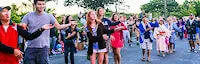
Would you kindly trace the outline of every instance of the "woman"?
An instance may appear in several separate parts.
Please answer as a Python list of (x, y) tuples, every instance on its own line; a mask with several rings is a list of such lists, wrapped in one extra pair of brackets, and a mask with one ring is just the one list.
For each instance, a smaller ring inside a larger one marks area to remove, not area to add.
[(105, 39), (106, 41), (108, 38), (109, 37), (105, 34), (109, 34), (122, 28), (116, 28), (112, 30), (107, 30), (103, 24), (96, 18), (96, 14), (95, 11), (89, 11), (87, 15), (86, 14), (86, 19), (87, 23), (86, 23), (87, 25), (86, 30), (89, 41), (88, 51), (87, 52), (90, 59), (90, 64), (96, 64), (96, 57), (98, 53), (98, 64), (102, 64), (103, 62), (105, 52), (107, 52), (106, 45)]
[(163, 19), (160, 19), (159, 22), (159, 27), (156, 27), (154, 30), (154, 37), (156, 40), (156, 47), (158, 52), (158, 56), (160, 56), (160, 52), (162, 52), (162, 56), (164, 57), (165, 56), (165, 52), (167, 52), (168, 46), (169, 43), (165, 40), (170, 37), (170, 32), (166, 27), (164, 24), (164, 23)]
[(181, 32), (178, 32), (178, 34), (181, 40), (183, 39), (183, 35), (185, 28), (185, 23), (181, 17), (177, 23), (177, 25), (181, 30)]
[(8, 5), (7, 7), (6, 7), (1, 8), (0, 6), (0, 61), (1, 59), (0, 64), (19, 64), (19, 60), (23, 58), (23, 53), (19, 50), (18, 43), (18, 35), (20, 35), (28, 40), (32, 40), (40, 36), (44, 30), (45, 29), (50, 29), (54, 27), (50, 24), (42, 25), (44, 26), (40, 29), (39, 29), (32, 33), (32, 34), (23, 29), (21, 26), (10, 22), (10, 14), (9, 12), (10, 8)]
[[(74, 25), (70, 26), (65, 32), (66, 32), (65, 42), (66, 41), (64, 44), (65, 55), (64, 53), (65, 57), (65, 63), (68, 64), (68, 55), (70, 51), (70, 58), (71, 64), (75, 64), (74, 61), (74, 54), (76, 51), (75, 45), (75, 41), (77, 37), (77, 34), (78, 30), (76, 29), (76, 25)], [(73, 20), (71, 20), (71, 22), (76, 22)]]
[[(130, 33), (130, 38), (131, 40), (133, 36), (132, 35), (134, 30), (133, 29), (136, 22), (135, 18), (131, 17), (130, 17), (128, 21), (128, 29)], [(129, 41), (132, 42), (132, 40)]]
[[(112, 45), (111, 43), (111, 45), (113, 49), (114, 57), (115, 64), (121, 64), (121, 54), (120, 53), (121, 49), (124, 45), (123, 46), (124, 43), (123, 38), (123, 34), (122, 30), (127, 30), (126, 26), (122, 23), (119, 24), (115, 26), (111, 26), (110, 29), (115, 29), (113, 28), (121, 27), (121, 30), (120, 31), (116, 31), (110, 35), (115, 38), (111, 40)], [(114, 22), (118, 22), (119, 21), (118, 14), (117, 15), (116, 13), (112, 15), (112, 21)]]
[[(108, 29), (111, 27), (109, 26), (114, 26), (119, 24), (121, 22), (112, 23), (111, 20), (108, 19), (104, 17), (104, 9), (100, 7), (101, 8), (98, 8), (96, 12), (97, 12), (97, 16), (98, 20), (101, 20), (101, 23)], [(107, 51), (104, 56), (104, 64), (108, 64), (108, 60), (109, 62), (108, 57), (108, 53), (111, 52), (110, 42), (111, 44), (110, 39), (109, 39), (107, 40), (106, 41), (106, 45)], [(110, 34), (106, 34), (109, 36), (110, 36)]]
[(169, 53), (173, 53), (174, 48), (176, 47), (174, 47), (176, 36), (176, 32), (180, 32), (181, 31), (176, 24), (176, 22), (175, 24), (171, 17), (168, 17), (167, 20), (168, 23), (166, 25), (167, 29), (171, 31), (171, 35), (169, 39), (169, 47), (168, 45), (169, 49)]

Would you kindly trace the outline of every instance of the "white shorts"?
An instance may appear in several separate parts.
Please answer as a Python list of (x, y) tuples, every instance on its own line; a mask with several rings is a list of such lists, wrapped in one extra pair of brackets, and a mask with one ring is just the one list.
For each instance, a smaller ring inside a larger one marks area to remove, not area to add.
[(93, 53), (98, 53), (107, 52), (107, 48), (103, 48), (105, 49), (93, 49)]
[(140, 47), (143, 49), (147, 49), (151, 50), (152, 48), (152, 42), (150, 42), (150, 39), (144, 39), (144, 42), (140, 44)]

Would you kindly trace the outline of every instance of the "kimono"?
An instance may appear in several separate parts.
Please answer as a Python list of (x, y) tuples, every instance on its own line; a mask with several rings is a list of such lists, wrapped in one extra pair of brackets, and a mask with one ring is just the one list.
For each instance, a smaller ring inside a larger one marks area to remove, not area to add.
[(167, 29), (171, 31), (174, 30), (174, 32), (171, 32), (171, 37), (170, 35), (169, 42), (171, 43), (175, 43), (175, 42), (177, 35), (176, 37), (176, 32), (181, 32), (181, 29), (177, 27), (179, 26), (176, 25), (176, 23), (173, 23), (169, 25), (169, 23), (166, 23), (166, 25)]
[(167, 51), (168, 49), (168, 44), (170, 44), (166, 42), (166, 39), (170, 37), (171, 33), (172, 32), (168, 30), (164, 24), (161, 25), (160, 24), (158, 28), (157, 26), (154, 30), (154, 37), (156, 40), (156, 49), (159, 51)]

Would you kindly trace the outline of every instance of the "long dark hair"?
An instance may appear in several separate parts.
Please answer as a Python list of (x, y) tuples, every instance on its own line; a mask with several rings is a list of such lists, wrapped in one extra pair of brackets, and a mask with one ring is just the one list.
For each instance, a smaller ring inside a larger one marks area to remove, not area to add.
[[(111, 20), (114, 21), (114, 16), (117, 15), (118, 17), (118, 13), (114, 13), (113, 15), (112, 13), (112, 17)], [(118, 19), (119, 21), (119, 18)]]
[(72, 15), (69, 15), (66, 17), (65, 24), (68, 24), (69, 22), (69, 17)]

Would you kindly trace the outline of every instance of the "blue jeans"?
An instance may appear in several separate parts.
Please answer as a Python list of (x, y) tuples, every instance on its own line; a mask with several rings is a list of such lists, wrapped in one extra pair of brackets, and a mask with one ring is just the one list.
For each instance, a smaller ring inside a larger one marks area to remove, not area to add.
[(56, 36), (52, 36), (54, 37), (50, 37), (50, 49), (55, 50), (56, 50), (56, 40), (57, 40)]
[(45, 48), (27, 48), (25, 52), (24, 63), (25, 64), (49, 64), (48, 60), (49, 62), (48, 51), (48, 47), (43, 47)]
[(64, 44), (65, 55), (64, 53), (65, 57), (65, 63), (68, 64), (68, 53), (70, 53), (70, 60), (71, 64), (74, 64), (74, 54), (76, 51), (75, 45), (73, 41), (71, 40), (65, 40), (66, 42)]

